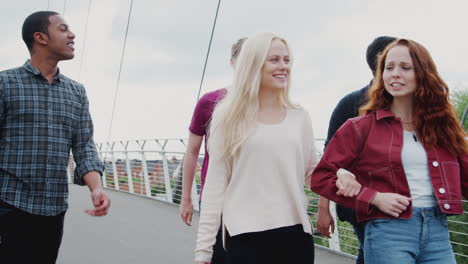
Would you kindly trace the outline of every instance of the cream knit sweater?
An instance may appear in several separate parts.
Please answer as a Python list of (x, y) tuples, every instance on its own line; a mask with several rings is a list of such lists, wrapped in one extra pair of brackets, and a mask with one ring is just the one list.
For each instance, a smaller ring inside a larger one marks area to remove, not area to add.
[(307, 212), (308, 201), (304, 191), (304, 185), (309, 186), (310, 176), (318, 161), (310, 117), (306, 111), (301, 109), (288, 109), (286, 117), (281, 123), (269, 125), (258, 123), (253, 133), (242, 145), (238, 156), (233, 162), (231, 172), (220, 158), (218, 146), (223, 144), (216, 132), (211, 137), (210, 160), (207, 177), (204, 189), (195, 255), (195, 260), (210, 262), (212, 257), (213, 247), (222, 215), (224, 226), (232, 237), (243, 233), (263, 231), (276, 228), (298, 224), (302, 224), (304, 232), (312, 233), (311, 226)]

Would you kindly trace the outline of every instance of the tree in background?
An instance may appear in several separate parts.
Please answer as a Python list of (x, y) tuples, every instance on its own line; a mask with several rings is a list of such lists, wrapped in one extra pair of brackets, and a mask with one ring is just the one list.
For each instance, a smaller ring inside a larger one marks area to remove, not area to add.
[[(461, 121), (461, 117), (462, 118), (465, 111), (468, 106), (468, 89), (467, 87), (463, 87), (460, 89), (455, 90), (453, 94), (452, 95), (452, 103), (453, 103), (458, 116)], [(464, 121), (464, 122), (463, 126), (466, 132), (468, 132), (468, 116), (467, 116)]]

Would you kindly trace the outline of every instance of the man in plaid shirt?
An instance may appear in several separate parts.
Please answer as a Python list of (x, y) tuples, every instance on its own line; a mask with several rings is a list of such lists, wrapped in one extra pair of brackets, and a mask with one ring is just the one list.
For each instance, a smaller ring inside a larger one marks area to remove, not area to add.
[(74, 178), (75, 183), (89, 187), (94, 208), (86, 211), (90, 216), (106, 216), (111, 202), (102, 189), (100, 176), (105, 168), (99, 159), (93, 139), (93, 126), (89, 111), (89, 104), (83, 86), (61, 74), (57, 66), (59, 61), (72, 59), (74, 55), (74, 35), (64, 20), (57, 12), (41, 11), (32, 14), (24, 21), (22, 35), (31, 55), (30, 60), (20, 67), (0, 72), (0, 256), (0, 263), (55, 263), (62, 238), (64, 218), (67, 209), (68, 185), (66, 172), (71, 149), (76, 163)]

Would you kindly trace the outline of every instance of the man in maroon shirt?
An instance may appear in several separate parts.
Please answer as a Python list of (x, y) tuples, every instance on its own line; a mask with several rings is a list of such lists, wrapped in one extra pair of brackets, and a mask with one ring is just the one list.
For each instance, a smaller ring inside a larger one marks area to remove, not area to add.
[[(209, 155), (207, 149), (207, 145), (209, 124), (213, 112), (217, 102), (223, 98), (228, 90), (223, 88), (205, 94), (199, 100), (195, 108), (189, 128), (189, 136), (187, 148), (183, 163), (183, 185), (182, 198), (180, 207), (180, 211), (182, 219), (187, 225), (191, 225), (193, 212), (193, 203), (191, 197), (192, 186), (196, 167), (203, 138), (205, 138), (205, 155), (201, 171), (201, 180), (200, 201), (207, 172), (209, 160)], [(211, 264), (226, 263), (225, 251), (222, 242), (222, 230), (220, 227), (213, 250), (213, 258)], [(242, 45), (246, 38), (241, 38), (232, 46), (230, 64), (234, 67), (237, 58), (240, 52)]]

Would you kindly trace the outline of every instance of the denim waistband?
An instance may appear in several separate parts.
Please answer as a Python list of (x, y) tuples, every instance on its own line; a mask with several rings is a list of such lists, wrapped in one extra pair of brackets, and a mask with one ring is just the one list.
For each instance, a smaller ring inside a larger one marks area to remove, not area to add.
[(436, 207), (413, 207), (413, 215), (417, 214), (430, 215), (438, 216), (441, 215), (445, 215), (445, 213), (444, 213), (440, 210), (438, 206), (434, 206)]

